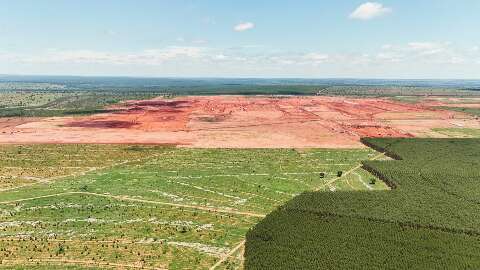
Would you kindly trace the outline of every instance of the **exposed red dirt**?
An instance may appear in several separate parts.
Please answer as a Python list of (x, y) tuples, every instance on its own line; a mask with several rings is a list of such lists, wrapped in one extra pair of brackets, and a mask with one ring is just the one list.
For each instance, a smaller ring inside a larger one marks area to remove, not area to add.
[(480, 127), (478, 121), (465, 114), (431, 108), (429, 104), (410, 104), (377, 98), (318, 97), (214, 96), (204, 97), (190, 96), (171, 99), (156, 98), (151, 100), (130, 101), (110, 107), (115, 112), (79, 117), (61, 117), (26, 120), (19, 121), (0, 119), (0, 143), (137, 143), (170, 144), (192, 147), (296, 148), (322, 147), (327, 148), (346, 148), (363, 147), (358, 138), (367, 136), (384, 137), (439, 136), (430, 129), (438, 127)]
[(121, 121), (117, 120), (111, 121), (93, 120), (95, 121), (80, 121), (70, 122), (64, 125), (67, 127), (75, 127), (94, 128), (131, 128), (137, 124), (134, 122), (125, 121)]

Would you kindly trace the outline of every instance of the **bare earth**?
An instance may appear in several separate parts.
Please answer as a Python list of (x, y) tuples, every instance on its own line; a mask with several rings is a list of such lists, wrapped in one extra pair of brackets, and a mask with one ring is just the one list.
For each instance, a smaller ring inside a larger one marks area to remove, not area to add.
[(479, 121), (463, 113), (434, 109), (435, 102), (415, 104), (409, 104), (378, 98), (316, 97), (218, 96), (190, 96), (171, 99), (156, 98), (151, 100), (126, 102), (113, 107), (118, 112), (80, 117), (28, 118), (0, 118), (0, 143), (121, 143), (170, 144), (182, 147), (221, 148), (308, 148), (312, 147), (331, 148), (356, 148), (363, 147), (359, 141), (360, 137), (370, 136), (379, 137), (440, 137), (445, 136), (430, 130), (434, 128), (454, 128), (459, 127), (480, 128)]

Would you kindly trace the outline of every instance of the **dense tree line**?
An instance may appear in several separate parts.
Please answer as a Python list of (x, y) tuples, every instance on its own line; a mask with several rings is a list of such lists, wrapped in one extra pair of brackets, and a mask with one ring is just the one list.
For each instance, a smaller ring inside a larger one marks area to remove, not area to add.
[(480, 263), (480, 163), (480, 139), (363, 139), (364, 142), (397, 157), (401, 160), (373, 161), (363, 162), (365, 166), (396, 188), (389, 191), (377, 192), (308, 192), (302, 194), (270, 214), (247, 234), (246, 253), (246, 269), (453, 269), (480, 269)]

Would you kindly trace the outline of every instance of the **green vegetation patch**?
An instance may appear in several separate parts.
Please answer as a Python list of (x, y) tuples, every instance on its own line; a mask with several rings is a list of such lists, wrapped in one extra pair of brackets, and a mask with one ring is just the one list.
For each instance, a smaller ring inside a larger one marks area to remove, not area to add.
[(376, 96), (397, 98), (405, 97), (412, 102), (416, 102), (414, 97), (435, 96), (456, 96), (460, 97), (477, 96), (479, 95), (478, 91), (473, 91), (461, 89), (450, 88), (428, 87), (406, 86), (387, 86), (389, 85), (381, 86), (355, 85), (342, 85), (338, 86), (332, 86), (326, 87), (318, 92), (319, 95), (331, 95), (354, 96)]
[(9, 92), (0, 92), (0, 99), (6, 101), (0, 101), (0, 117), (47, 117), (77, 115), (85, 115), (109, 112), (113, 111), (105, 108), (110, 105), (118, 103), (125, 100), (142, 99), (149, 99), (162, 94), (151, 92), (129, 92), (125, 91), (111, 92), (81, 92), (67, 91), (61, 92), (53, 91), (13, 91)]
[(390, 98), (391, 100), (406, 103), (413, 104), (417, 104), (425, 97), (419, 96), (395, 96)]
[(69, 145), (5, 145), (0, 147), (0, 191), (40, 182), (50, 182), (61, 177), (66, 177), (100, 169), (133, 160), (141, 159), (153, 155), (154, 151), (158, 151), (161, 147), (149, 146), (133, 146), (136, 147), (117, 145), (78, 145), (73, 144)]
[(469, 114), (475, 116), (479, 117), (480, 115), (480, 108), (459, 107), (454, 107), (443, 106), (439, 107), (438, 108), (446, 110), (461, 112)]
[(393, 189), (389, 191), (361, 192), (307, 192), (295, 198), (269, 215), (248, 232), (246, 247), (246, 269), (433, 269), (478, 269), (480, 265), (480, 176), (480, 139), (364, 139), (365, 143), (389, 154), (398, 160), (364, 161), (364, 168), (386, 181)]
[[(128, 269), (132, 265), (145, 268), (188, 269), (208, 269), (243, 241), (248, 230), (268, 213), (304, 191), (316, 189), (337, 178), (338, 172), (346, 172), (356, 167), (363, 160), (373, 158), (377, 154), (370, 149), (343, 150), (317, 149), (187, 149), (169, 147), (116, 145), (12, 145), (0, 147), (0, 168), (4, 168), (0, 175), (17, 176), (5, 168), (15, 166), (20, 174), (39, 177), (63, 176), (49, 181), (34, 181), (28, 186), (0, 192), (0, 269), (52, 269), (56, 265), (81, 267)], [(337, 191), (383, 189), (386, 185), (362, 183), (373, 177), (366, 171), (359, 170), (333, 186)], [(242, 246), (217, 269), (235, 269), (242, 266)]]
[(453, 138), (480, 138), (480, 129), (468, 128), (436, 128), (431, 130), (435, 131)]

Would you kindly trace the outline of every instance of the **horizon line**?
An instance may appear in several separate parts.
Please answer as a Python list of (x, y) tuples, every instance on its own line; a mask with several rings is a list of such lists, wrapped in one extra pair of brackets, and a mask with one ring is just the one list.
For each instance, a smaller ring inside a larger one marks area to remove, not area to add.
[(292, 80), (372, 80), (403, 81), (480, 81), (480, 78), (430, 78), (426, 77), (422, 78), (399, 78), (383, 77), (385, 78), (377, 77), (378, 78), (372, 77), (317, 77), (269, 77), (267, 76), (263, 77), (241, 76), (236, 77), (224, 76), (158, 76), (136, 75), (83, 75), (73, 74), (69, 75), (61, 74), (16, 74), (0, 73), (0, 77), (74, 77), (86, 78), (90, 77), (97, 78), (116, 78), (161, 79), (235, 79), (269, 79)]

